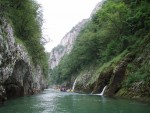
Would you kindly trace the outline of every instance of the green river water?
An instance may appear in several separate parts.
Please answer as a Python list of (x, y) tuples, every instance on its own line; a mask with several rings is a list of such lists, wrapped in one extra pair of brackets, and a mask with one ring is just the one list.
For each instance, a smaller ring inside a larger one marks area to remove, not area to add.
[(21, 97), (16, 99), (8, 100), (4, 105), (0, 106), (0, 113), (150, 113), (150, 105), (145, 104), (138, 102), (128, 100), (111, 98), (106, 97), (97, 95), (88, 95), (72, 93), (60, 92), (52, 89), (48, 89), (41, 93), (41, 94), (29, 96), (27, 97)]

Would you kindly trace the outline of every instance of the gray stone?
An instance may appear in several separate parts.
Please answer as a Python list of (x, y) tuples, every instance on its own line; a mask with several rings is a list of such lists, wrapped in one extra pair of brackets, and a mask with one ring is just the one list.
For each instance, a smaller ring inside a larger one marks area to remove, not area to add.
[[(36, 66), (36, 67), (33, 65), (27, 52), (27, 51), (23, 45), (16, 42), (15, 39), (14, 35), (13, 30), (9, 23), (7, 23), (7, 20), (3, 18), (0, 18), (0, 20), (2, 24), (0, 27), (0, 81), (1, 79), (0, 88), (0, 102), (5, 101), (7, 96), (9, 98), (16, 97), (26, 95), (28, 95), (36, 93), (44, 89), (45, 87), (47, 82), (44, 79), (43, 73), (40, 66)], [(3, 92), (3, 91), (5, 91), (5, 97)]]
[(88, 19), (83, 19), (82, 21), (78, 23), (75, 27), (71, 28), (73, 29), (65, 35), (58, 46), (53, 49), (50, 54), (49, 63), (50, 68), (52, 69), (58, 65), (61, 59), (65, 54), (69, 54), (71, 51), (73, 47), (73, 45), (78, 36), (80, 32), (88, 21), (90, 20)]

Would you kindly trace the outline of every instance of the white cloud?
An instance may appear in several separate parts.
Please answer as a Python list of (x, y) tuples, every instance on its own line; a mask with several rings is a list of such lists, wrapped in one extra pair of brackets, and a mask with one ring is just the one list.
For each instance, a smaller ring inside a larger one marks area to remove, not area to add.
[(97, 4), (97, 3), (101, 1), (102, 0), (37, 0), (39, 4), (40, 3), (42, 5), (44, 18), (45, 22), (43, 26), (43, 32), (44, 36), (47, 36), (51, 38), (52, 42), (48, 43), (45, 47), (47, 52), (48, 51), (51, 51), (52, 48), (57, 45), (66, 33), (70, 31), (72, 27), (76, 25), (77, 23), (83, 19), (87, 18), (90, 16), (91, 12)]

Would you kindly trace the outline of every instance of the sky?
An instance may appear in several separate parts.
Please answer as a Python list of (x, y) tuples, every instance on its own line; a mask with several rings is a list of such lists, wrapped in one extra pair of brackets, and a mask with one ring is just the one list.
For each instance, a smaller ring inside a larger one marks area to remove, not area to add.
[(65, 35), (68, 32), (79, 22), (83, 19), (89, 18), (92, 11), (95, 7), (101, 0), (35, 0), (41, 5), (43, 13), (43, 17), (44, 21), (42, 30), (44, 38), (45, 37), (48, 41), (50, 39), (49, 44), (48, 42), (45, 46), (45, 50), (48, 52), (49, 52), (60, 43), (61, 40)]

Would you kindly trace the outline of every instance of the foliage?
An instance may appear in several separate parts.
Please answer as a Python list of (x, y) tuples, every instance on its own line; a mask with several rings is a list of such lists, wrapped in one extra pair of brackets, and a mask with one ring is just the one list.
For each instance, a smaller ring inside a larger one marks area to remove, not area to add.
[(93, 16), (91, 20), (80, 33), (74, 45), (73, 49), (70, 54), (65, 56), (61, 61), (57, 68), (57, 74), (53, 74), (52, 76), (57, 76), (57, 83), (62, 82), (69, 79), (76, 74), (86, 67), (91, 64), (97, 64), (103, 67), (115, 57), (127, 50), (131, 51), (136, 50), (144, 36), (145, 36), (149, 33), (150, 29), (150, 5), (148, 0), (141, 0), (143, 1), (137, 0), (129, 0), (132, 2), (128, 2), (128, 0), (107, 0), (103, 5), (101, 9), (97, 11), (97, 13)]
[[(126, 87), (130, 87), (133, 83), (142, 81), (146, 83), (148, 83), (150, 81), (150, 77), (149, 74), (150, 70), (148, 69), (147, 65), (143, 65), (142, 67), (137, 70), (137, 67), (136, 68), (133, 64), (132, 66), (132, 69), (129, 71), (133, 71), (128, 75), (128, 78), (123, 82), (123, 86)], [(134, 70), (135, 68), (136, 70)], [(134, 69), (133, 68), (134, 66)]]
[(104, 63), (101, 65), (100, 63), (99, 67), (98, 65), (96, 70), (95, 68), (95, 74), (94, 72), (92, 79), (87, 83), (89, 84), (93, 84), (95, 81), (96, 83), (96, 81), (100, 75), (102, 75), (104, 73), (108, 72), (108, 70), (113, 69), (117, 66), (120, 61), (125, 57), (128, 52), (126, 49), (125, 51), (120, 54), (112, 59), (108, 62)]
[(9, 19), (10, 22), (11, 20), (12, 25), (14, 28), (14, 32), (17, 38), (21, 40), (24, 44), (26, 47), (28, 51), (31, 56), (32, 60), (35, 65), (40, 65), (42, 68), (45, 75), (46, 77), (47, 75), (48, 63), (46, 54), (45, 54), (43, 45), (41, 43), (42, 33), (41, 35), (42, 18), (42, 14), (40, 10), (40, 6), (33, 0), (0, 0), (0, 16)]
[(134, 83), (138, 82), (142, 82), (141, 81), (146, 84), (149, 84), (150, 82), (150, 75), (149, 77), (150, 69), (149, 70), (150, 63), (147, 61), (150, 61), (149, 55), (150, 57), (150, 55), (148, 51), (150, 51), (149, 46), (150, 46), (149, 41), (148, 43), (149, 37), (150, 35), (148, 34), (149, 35), (145, 37), (140, 43), (144, 48), (138, 47), (136, 47), (136, 49), (138, 48), (138, 52), (136, 51), (137, 52), (136, 55), (137, 56), (133, 62), (128, 65), (127, 70), (128, 70), (127, 73), (128, 71), (127, 75), (128, 75), (127, 79), (124, 80), (123, 85), (123, 86), (128, 88), (129, 87)]

